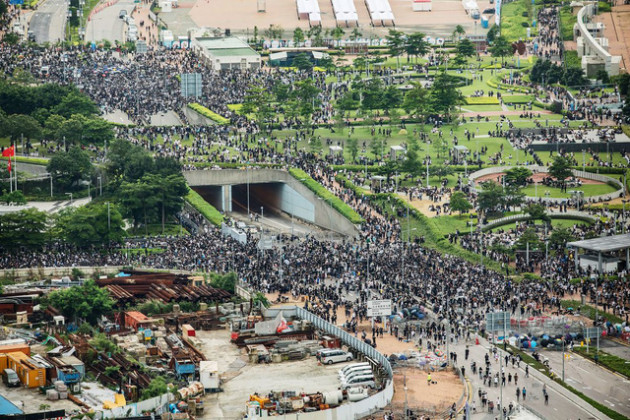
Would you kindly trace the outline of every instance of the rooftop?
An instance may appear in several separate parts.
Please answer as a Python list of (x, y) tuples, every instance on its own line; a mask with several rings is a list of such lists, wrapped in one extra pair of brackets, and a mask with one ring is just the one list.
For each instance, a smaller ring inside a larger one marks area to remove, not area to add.
[(253, 56), (259, 56), (246, 42), (236, 37), (227, 37), (205, 38), (196, 38), (196, 42), (203, 48), (216, 56), (240, 55)]
[(567, 246), (576, 248), (580, 248), (591, 251), (598, 252), (610, 252), (628, 248), (630, 248), (630, 234), (620, 234), (622, 235), (617, 235), (602, 237), (591, 239), (572, 242), (568, 242)]

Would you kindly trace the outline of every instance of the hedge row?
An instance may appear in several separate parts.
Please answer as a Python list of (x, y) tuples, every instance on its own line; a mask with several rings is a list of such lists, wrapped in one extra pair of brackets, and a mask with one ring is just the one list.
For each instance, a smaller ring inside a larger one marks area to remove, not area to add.
[[(600, 350), (597, 356), (597, 362), (605, 367), (626, 377), (626, 378), (630, 378), (630, 366), (625, 359), (619, 357), (602, 351)], [(587, 351), (586, 347), (574, 347), (573, 351), (588, 359), (595, 361), (595, 355), (597, 352), (595, 346), (590, 346), (589, 350)]]
[(219, 227), (223, 221), (224, 217), (217, 209), (201, 197), (198, 193), (191, 189), (189, 191), (185, 198), (190, 204), (213, 224)]
[[(190, 164), (198, 168), (214, 167), (215, 166), (219, 167), (223, 169), (242, 169), (248, 166), (246, 163), (234, 162), (190, 162)], [(255, 164), (249, 165), (251, 169), (253, 167), (262, 168), (280, 168), (284, 165), (280, 164), (262, 163), (257, 163)]]
[(210, 119), (218, 124), (223, 125), (229, 124), (230, 120), (214, 112), (202, 105), (197, 103), (189, 103), (188, 106), (191, 109), (203, 116)]
[(497, 105), (499, 104), (499, 100), (495, 97), (487, 97), (483, 96), (481, 97), (465, 97), (464, 99), (467, 105)]
[(364, 222), (360, 215), (347, 204), (319, 183), (311, 178), (307, 173), (300, 169), (290, 168), (289, 173), (301, 182), (318, 196), (325, 200), (330, 202), (333, 208), (334, 208), (354, 224), (359, 224)]
[[(15, 156), (11, 158), (12, 162), (18, 161), (16, 162), (29, 163), (39, 165), (44, 165), (44, 166), (48, 165), (49, 161), (49, 160), (46, 159), (31, 157)], [(7, 157), (1, 157), (0, 155), (0, 160), (4, 160), (7, 161), (10, 159)]]

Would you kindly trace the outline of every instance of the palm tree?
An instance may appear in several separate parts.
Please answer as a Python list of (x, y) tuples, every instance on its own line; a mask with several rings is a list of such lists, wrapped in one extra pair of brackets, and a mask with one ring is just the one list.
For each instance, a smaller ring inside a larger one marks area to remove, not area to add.
[(343, 35), (344, 35), (344, 30), (339, 26), (337, 26), (333, 29), (332, 34), (333, 38), (337, 41), (337, 45), (339, 48), (340, 44), (340, 41)]
[(460, 40), (461, 38), (466, 32), (462, 25), (457, 25), (454, 30), (453, 33), (453, 38), (455, 41), (456, 36), (460, 36), (459, 37)]
[(362, 36), (362, 34), (359, 30), (358, 27), (355, 27), (350, 35), (350, 40), (356, 40)]

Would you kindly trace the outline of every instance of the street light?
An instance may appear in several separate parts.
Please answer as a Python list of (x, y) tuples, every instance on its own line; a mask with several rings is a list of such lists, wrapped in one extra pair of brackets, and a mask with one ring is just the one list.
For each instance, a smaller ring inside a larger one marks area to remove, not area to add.
[(102, 196), (102, 177), (100, 176), (98, 176), (99, 186), (99, 195)]

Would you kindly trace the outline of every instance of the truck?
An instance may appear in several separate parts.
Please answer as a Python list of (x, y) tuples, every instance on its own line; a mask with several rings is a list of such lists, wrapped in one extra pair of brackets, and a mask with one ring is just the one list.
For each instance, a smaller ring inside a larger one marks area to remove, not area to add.
[(218, 363), (215, 361), (200, 361), (199, 368), (200, 381), (204, 387), (205, 391), (215, 392), (220, 390), (220, 376), (218, 370)]

